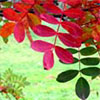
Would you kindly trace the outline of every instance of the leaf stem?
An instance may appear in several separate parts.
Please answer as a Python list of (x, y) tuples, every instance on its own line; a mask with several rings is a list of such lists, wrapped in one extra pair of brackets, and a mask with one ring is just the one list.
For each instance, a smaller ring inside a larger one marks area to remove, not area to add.
[[(62, 20), (63, 16), (63, 14), (64, 13), (62, 12), (59, 23), (57, 29), (57, 34), (59, 31)], [(57, 40), (58, 35), (56, 35), (55, 38), (54, 43), (54, 47), (55, 47)], [(63, 11), (64, 11), (64, 10), (66, 6), (64, 3)]]
[[(79, 53), (78, 51), (79, 63), (79, 72), (81, 69), (81, 65), (80, 58), (81, 60), (80, 52), (80, 48), (78, 48)], [(80, 71), (80, 75), (81, 77), (81, 73)]]

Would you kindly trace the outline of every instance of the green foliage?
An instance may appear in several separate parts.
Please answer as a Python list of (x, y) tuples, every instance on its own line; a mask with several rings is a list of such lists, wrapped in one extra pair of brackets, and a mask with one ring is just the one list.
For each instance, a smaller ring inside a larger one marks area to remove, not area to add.
[(78, 50), (71, 48), (67, 48), (67, 50), (71, 52), (73, 54), (79, 53), (78, 52)]
[(0, 80), (0, 84), (1, 92), (5, 93), (9, 93), (13, 95), (15, 98), (22, 97), (23, 97), (23, 90), (25, 87), (26, 85), (27, 87), (28, 83), (26, 80), (27, 78), (22, 75), (18, 75), (14, 73), (11, 69), (8, 69), (1, 75)]
[(81, 48), (80, 53), (84, 56), (89, 56), (94, 54), (98, 51), (93, 47), (86, 47), (82, 49)]
[(83, 100), (84, 100), (89, 96), (90, 92), (90, 87), (87, 81), (87, 80), (82, 77), (80, 77), (77, 82), (75, 88), (76, 93), (79, 98)]
[(87, 67), (89, 68), (85, 68), (81, 70), (82, 74), (89, 76), (93, 76), (91, 77), (95, 76), (93, 77), (100, 75), (100, 68), (94, 67)]
[(95, 57), (86, 57), (88, 58), (84, 58), (80, 60), (82, 64), (87, 65), (93, 65), (91, 66), (95, 65), (98, 65), (100, 61), (99, 58)]
[(77, 70), (68, 70), (66, 71), (65, 71), (59, 74), (57, 78), (57, 81), (60, 82), (66, 82), (71, 80), (77, 76), (79, 71)]

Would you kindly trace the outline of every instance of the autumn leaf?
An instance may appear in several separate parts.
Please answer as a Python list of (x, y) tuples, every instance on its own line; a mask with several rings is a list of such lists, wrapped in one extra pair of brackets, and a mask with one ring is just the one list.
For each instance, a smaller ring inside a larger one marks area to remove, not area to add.
[(50, 43), (40, 40), (35, 40), (37, 41), (33, 41), (31, 45), (31, 48), (36, 51), (41, 52), (47, 52), (45, 51), (49, 50), (54, 47), (54, 45)]
[(61, 61), (65, 63), (73, 63), (74, 59), (73, 61), (73, 56), (72, 55), (69, 51), (58, 46), (55, 46), (55, 50), (56, 54)]
[(43, 65), (45, 70), (49, 70), (53, 67), (54, 63), (54, 56), (52, 50), (49, 50), (45, 52), (43, 58)]
[(16, 23), (11, 22), (7, 22), (9, 23), (5, 23), (0, 30), (0, 36), (3, 36), (1, 37), (6, 38), (12, 34), (14, 30), (15, 24)]

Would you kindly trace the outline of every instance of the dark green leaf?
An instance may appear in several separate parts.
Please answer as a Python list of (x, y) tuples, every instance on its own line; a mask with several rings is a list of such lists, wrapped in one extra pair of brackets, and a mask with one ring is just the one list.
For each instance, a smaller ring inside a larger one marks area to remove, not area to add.
[(74, 54), (78, 52), (78, 50), (71, 48), (67, 48), (67, 50), (71, 52), (73, 54)]
[(98, 77), (96, 76), (92, 76), (91, 80), (92, 78), (92, 80)]
[[(71, 64), (73, 64), (78, 62), (79, 61), (75, 56), (74, 58), (74, 62), (72, 63), (68, 63)], [(67, 63), (65, 63), (60, 60), (58, 61), (61, 62), (63, 64), (69, 64)]]
[[(89, 43), (94, 45), (93, 39), (91, 38), (87, 40), (86, 39), (85, 43)], [(91, 32), (91, 29), (90, 30)]]
[(94, 47), (88, 47), (81, 49), (80, 52), (82, 55), (87, 56), (95, 54), (97, 51)]
[(59, 82), (66, 82), (71, 80), (76, 77), (79, 71), (77, 70), (69, 70), (65, 71), (59, 74), (56, 80)]
[(92, 58), (88, 57), (86, 58), (84, 58), (80, 60), (82, 64), (83, 63), (85, 65), (98, 65), (99, 63), (99, 58), (93, 57)]
[(80, 77), (77, 82), (76, 85), (75, 89), (77, 96), (83, 100), (84, 100), (89, 96), (90, 92), (90, 87), (87, 81), (87, 80), (82, 77)]
[(85, 75), (90, 76), (96, 76), (100, 75), (100, 68), (94, 67), (88, 67), (90, 68), (85, 68), (80, 71)]
[(8, 44), (6, 43), (8, 43), (8, 38), (3, 38), (4, 43)]

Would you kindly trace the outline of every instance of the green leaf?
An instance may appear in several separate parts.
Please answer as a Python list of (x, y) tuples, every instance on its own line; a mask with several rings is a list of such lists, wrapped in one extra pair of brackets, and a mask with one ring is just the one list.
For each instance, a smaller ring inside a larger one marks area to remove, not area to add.
[(78, 50), (71, 48), (67, 48), (67, 50), (71, 52), (73, 54), (74, 54), (78, 52)]
[(8, 44), (6, 43), (8, 43), (8, 38), (3, 38), (4, 43)]
[(94, 67), (88, 67), (90, 68), (85, 68), (80, 71), (85, 75), (90, 76), (96, 76), (100, 75), (100, 68)]
[[(85, 43), (89, 43), (94, 45), (93, 39), (91, 38), (87, 40), (86, 39)], [(88, 29), (91, 31), (92, 31), (90, 28)]]
[(82, 77), (80, 77), (77, 82), (75, 88), (76, 95), (81, 99), (84, 100), (89, 96), (90, 92), (90, 87), (87, 81), (87, 80)]
[(83, 56), (87, 56), (95, 54), (97, 51), (94, 47), (88, 47), (81, 49), (80, 52)]
[(82, 64), (83, 63), (85, 65), (98, 65), (99, 63), (99, 58), (95, 57), (89, 58), (91, 57), (86, 57), (88, 58), (84, 58), (80, 60)]
[(72, 63), (65, 63), (60, 60), (58, 61), (61, 62), (63, 64), (73, 64), (78, 62), (79, 61), (78, 58), (74, 57), (74, 62)]
[(71, 80), (76, 77), (79, 71), (77, 70), (69, 70), (65, 71), (59, 74), (56, 80), (59, 82), (66, 82)]

